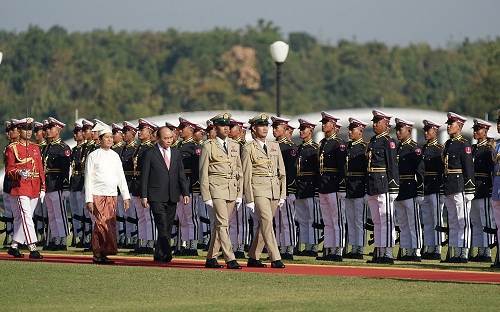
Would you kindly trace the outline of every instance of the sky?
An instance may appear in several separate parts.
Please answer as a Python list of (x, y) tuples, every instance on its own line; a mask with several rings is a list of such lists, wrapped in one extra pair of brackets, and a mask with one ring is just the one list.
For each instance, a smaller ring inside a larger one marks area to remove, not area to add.
[(270, 21), (279, 27), (285, 41), (290, 32), (306, 32), (315, 37), (322, 43), (335, 45), (341, 39), (363, 43), (375, 41), (382, 42), (389, 46), (426, 43), (434, 47), (446, 48), (450, 42), (462, 42), (466, 37), (473, 41), (478, 39), (493, 40), (500, 36), (500, 0), (494, 0), (284, 0), (254, 0), (248, 1), (230, 0), (33, 0), (2, 0), (0, 7), (0, 29), (17, 32), (25, 31), (29, 25), (35, 25), (47, 30), (56, 24), (63, 27), (70, 32), (87, 32), (96, 29), (106, 29), (111, 26), (114, 31), (164, 31), (170, 28), (191, 32), (209, 31), (215, 28), (242, 29), (249, 25), (256, 26), (259, 19)]

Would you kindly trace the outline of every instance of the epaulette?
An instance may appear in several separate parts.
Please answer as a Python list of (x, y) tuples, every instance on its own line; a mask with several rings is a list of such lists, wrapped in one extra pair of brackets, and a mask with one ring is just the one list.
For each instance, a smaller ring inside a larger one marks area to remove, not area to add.
[(118, 143), (113, 145), (111, 148), (114, 148), (123, 147), (125, 143), (122, 141)]
[(314, 148), (319, 148), (319, 144), (318, 144), (311, 139), (311, 140), (308, 141), (304, 143), (302, 143), (302, 146), (312, 146)]
[(407, 144), (411, 146), (411, 147), (415, 147), (417, 144), (415, 141), (411, 140), (407, 143)]
[(137, 143), (134, 141), (131, 142), (124, 147), (126, 148), (135, 147), (133, 148), (137, 147)]
[(64, 147), (68, 145), (63, 141), (60, 139), (57, 140), (52, 142), (50, 142), (54, 145), (59, 145)]
[(233, 143), (238, 144), (238, 141), (234, 140), (235, 139), (228, 138), (228, 142), (232, 142)]
[(182, 145), (188, 143), (195, 143), (194, 139), (191, 137), (187, 139), (182, 141), (182, 142), (179, 143)]
[(141, 145), (145, 146), (150, 147), (154, 146), (153, 142), (151, 140), (147, 140), (143, 142), (141, 142)]
[(10, 145), (9, 143), (5, 149), (8, 147), (14, 146), (20, 143), (17, 141), (14, 142), (11, 142)]

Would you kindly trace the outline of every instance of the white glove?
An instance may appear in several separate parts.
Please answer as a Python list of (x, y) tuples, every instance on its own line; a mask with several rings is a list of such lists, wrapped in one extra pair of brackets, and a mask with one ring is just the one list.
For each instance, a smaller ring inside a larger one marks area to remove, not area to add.
[(281, 209), (283, 207), (285, 200), (286, 199), (279, 199), (278, 205), (278, 209)]
[(210, 206), (208, 207), (213, 208), (213, 202), (210, 198), (210, 200), (208, 200), (204, 202), (206, 206)]
[(289, 206), (293, 206), (294, 203), (296, 199), (296, 196), (293, 194), (289, 194), (287, 197), (287, 203)]
[(424, 196), (417, 196), (415, 199), (418, 204), (421, 204), (424, 200)]
[(398, 195), (399, 194), (394, 194), (390, 193), (389, 195), (389, 199), (390, 203), (393, 203), (396, 199)]
[(346, 195), (346, 192), (337, 192), (337, 196), (338, 200), (342, 200), (345, 199)]
[(69, 191), (63, 191), (62, 194), (62, 199), (65, 200), (69, 197), (70, 193)]
[(471, 202), (474, 198), (474, 194), (465, 194), (465, 199), (466, 203), (467, 203)]
[(40, 191), (40, 193), (39, 197), (42, 203), (43, 203), (45, 195), (45, 191)]
[(242, 198), (236, 198), (235, 203), (236, 201), (236, 210), (239, 211), (241, 207), (242, 202)]
[(254, 202), (249, 202), (251, 203), (246, 203), (245, 207), (246, 206), (253, 214), (255, 211), (255, 206)]
[(368, 204), (369, 196), (368, 194), (365, 194), (363, 198), (363, 201), (366, 206)]
[(25, 179), (26, 180), (29, 176), (29, 172), (31, 172), (27, 169), (23, 169), (19, 171), (19, 176)]

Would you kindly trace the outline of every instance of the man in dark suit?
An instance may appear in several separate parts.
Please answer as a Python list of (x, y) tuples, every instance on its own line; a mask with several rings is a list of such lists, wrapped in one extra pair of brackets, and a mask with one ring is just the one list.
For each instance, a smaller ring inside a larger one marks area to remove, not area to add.
[(158, 144), (145, 152), (143, 164), (141, 171), (141, 202), (143, 207), (150, 206), (158, 232), (158, 239), (155, 250), (154, 261), (161, 262), (170, 262), (172, 258), (171, 247), (170, 243), (171, 237), (171, 231), (175, 215), (177, 203), (181, 194), (184, 205), (189, 203), (189, 184), (184, 172), (184, 169), (179, 150), (170, 148), (173, 142), (173, 132), (165, 126), (157, 130)]

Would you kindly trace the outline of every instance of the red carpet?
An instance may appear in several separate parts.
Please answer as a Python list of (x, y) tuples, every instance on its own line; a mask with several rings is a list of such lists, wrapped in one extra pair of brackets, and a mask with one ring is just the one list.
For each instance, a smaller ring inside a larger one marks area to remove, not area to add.
[[(410, 269), (391, 267), (373, 267), (369, 266), (363, 267), (343, 266), (286, 264), (286, 269), (271, 269), (268, 262), (268, 268), (247, 268), (244, 262), (240, 262), (244, 265), (242, 270), (232, 270), (232, 272), (252, 272), (282, 274), (317, 275), (330, 276), (347, 276), (381, 278), (394, 278), (439, 281), (474, 282), (487, 283), (500, 283), (500, 272), (455, 271), (445, 270)], [(198, 269), (209, 270), (204, 268), (205, 260), (183, 259), (175, 259), (170, 263), (163, 263), (153, 262), (152, 258), (136, 257), (124, 257), (114, 256), (110, 258), (116, 262), (115, 265), (124, 266), (158, 267), (171, 268)], [(63, 263), (88, 264), (92, 263), (92, 255), (87, 255), (44, 254), (44, 260), (37, 260), (29, 259), (27, 253), (24, 258), (15, 258), (5, 253), (0, 253), (0, 260), (21, 261), (39, 261), (55, 263)], [(224, 268), (219, 270), (228, 271)]]

